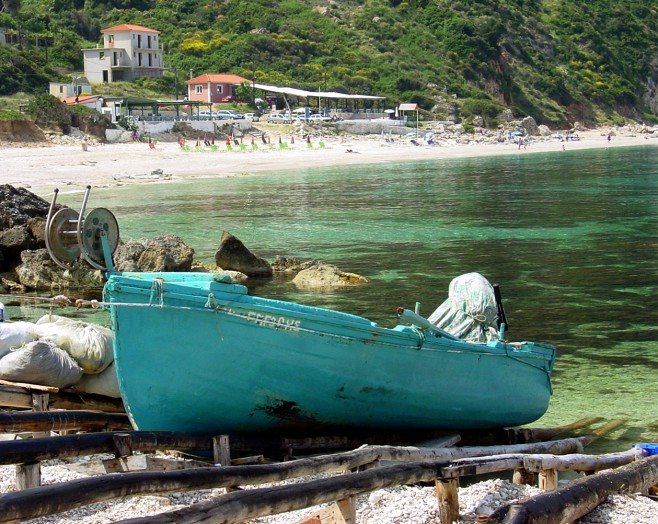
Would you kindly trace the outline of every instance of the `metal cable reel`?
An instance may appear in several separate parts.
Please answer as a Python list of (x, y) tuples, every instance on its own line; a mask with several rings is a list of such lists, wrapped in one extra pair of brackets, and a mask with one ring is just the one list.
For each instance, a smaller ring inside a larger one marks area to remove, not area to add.
[(103, 234), (108, 242), (111, 256), (113, 255), (119, 243), (119, 227), (115, 217), (107, 208), (96, 208), (91, 210), (82, 223), (81, 234), (82, 243), (80, 244), (83, 256), (91, 265), (101, 269), (108, 269), (104, 266), (105, 260), (102, 240)]
[(91, 187), (87, 186), (80, 213), (68, 208), (63, 208), (53, 213), (59, 189), (55, 189), (46, 221), (45, 237), (46, 247), (51, 258), (56, 264), (64, 269), (71, 269), (81, 255), (92, 267), (102, 270), (113, 270), (112, 256), (118, 246), (119, 240), (119, 227), (115, 216), (108, 210), (104, 208), (93, 208), (85, 217), (85, 211)]

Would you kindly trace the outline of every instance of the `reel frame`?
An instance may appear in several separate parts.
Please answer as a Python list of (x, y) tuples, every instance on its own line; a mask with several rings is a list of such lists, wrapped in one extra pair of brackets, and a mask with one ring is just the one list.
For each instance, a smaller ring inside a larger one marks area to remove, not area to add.
[(81, 257), (94, 268), (99, 270), (113, 272), (114, 268), (112, 257), (119, 244), (119, 227), (116, 219), (112, 212), (105, 208), (94, 208), (85, 216), (86, 209), (91, 189), (88, 184), (84, 195), (80, 213), (70, 208), (63, 208), (54, 213), (55, 206), (59, 190), (55, 188), (46, 221), (45, 230), (45, 238), (46, 248), (53, 262), (63, 269), (69, 270), (73, 268), (77, 260)]

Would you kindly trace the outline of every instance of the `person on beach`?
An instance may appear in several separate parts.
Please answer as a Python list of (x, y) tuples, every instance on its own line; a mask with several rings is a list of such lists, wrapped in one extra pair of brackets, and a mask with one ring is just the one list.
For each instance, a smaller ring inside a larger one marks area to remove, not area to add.
[(263, 132), (261, 136), (261, 139), (263, 144), (267, 144), (268, 143), (266, 138), (266, 134)]
[(612, 134), (608, 133), (607, 138), (608, 143), (612, 142), (611, 141), (611, 135)]
[(204, 144), (205, 146), (209, 146), (210, 144), (209, 138), (207, 133), (205, 133), (204, 136)]

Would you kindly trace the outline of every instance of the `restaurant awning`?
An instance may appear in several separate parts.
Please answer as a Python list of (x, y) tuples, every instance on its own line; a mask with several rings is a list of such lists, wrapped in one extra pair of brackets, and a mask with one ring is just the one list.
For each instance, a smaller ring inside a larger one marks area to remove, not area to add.
[(349, 94), (336, 92), (310, 91), (288, 87), (281, 87), (277, 86), (255, 83), (251, 85), (255, 88), (274, 93), (279, 93), (302, 97), (315, 97), (339, 99), (353, 99), (376, 100), (383, 100), (385, 97), (370, 95)]

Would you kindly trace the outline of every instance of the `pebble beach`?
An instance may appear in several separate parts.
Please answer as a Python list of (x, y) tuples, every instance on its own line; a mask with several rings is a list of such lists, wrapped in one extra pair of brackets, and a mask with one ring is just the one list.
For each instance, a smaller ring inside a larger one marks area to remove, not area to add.
[[(180, 493), (123, 498), (93, 504), (58, 514), (25, 521), (34, 524), (101, 524), (176, 510), (223, 495), (226, 490), (220, 488)], [(378, 490), (358, 496), (356, 503), (357, 524), (438, 524), (437, 500), (433, 487), (415, 486), (403, 486), (395, 488)], [(513, 484), (507, 480), (493, 479), (472, 484), (458, 489), (460, 517), (458, 524), (471, 524), (484, 521), (483, 517), (490, 514), (501, 505), (541, 493), (541, 489), (531, 486)], [(578, 521), (582, 524), (658, 524), (658, 501), (638, 494), (616, 494), (608, 497), (607, 501)], [(84, 478), (86, 475), (72, 470), (70, 466), (61, 461), (51, 461), (42, 465), (42, 477), (44, 485)], [(287, 513), (255, 519), (250, 522), (262, 524), (294, 524), (309, 518), (318, 513), (322, 505)], [(0, 466), (0, 491), (6, 493), (14, 490), (14, 466)], [(76, 464), (87, 462), (92, 459), (76, 459)]]

